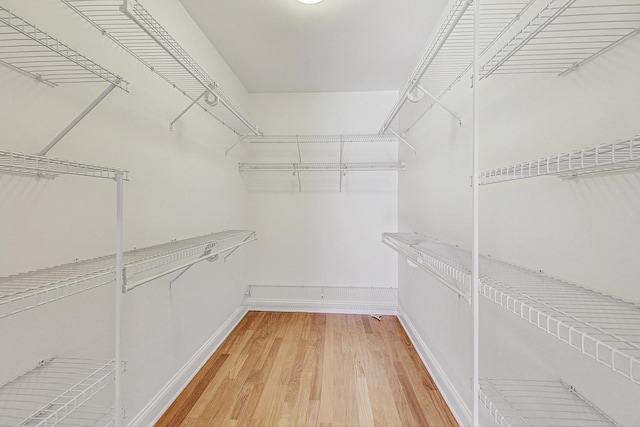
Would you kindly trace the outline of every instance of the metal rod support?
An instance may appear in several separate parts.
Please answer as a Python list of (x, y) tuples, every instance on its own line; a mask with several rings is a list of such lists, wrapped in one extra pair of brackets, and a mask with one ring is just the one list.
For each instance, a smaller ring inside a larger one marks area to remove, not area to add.
[[(299, 160), (299, 164), (302, 164), (301, 153), (300, 148), (299, 139), (296, 135), (296, 141), (298, 154)], [(298, 182), (299, 190), (300, 193), (301, 191), (301, 180), (299, 170), (296, 174)]]
[[(190, 269), (195, 264), (191, 264), (186, 267), (177, 275), (171, 280), (170, 280), (169, 284), (170, 288), (175, 281), (176, 281)], [(216, 255), (210, 256), (206, 259), (211, 262), (216, 261), (218, 260), (219, 256), (217, 253)], [(237, 247), (233, 249), (237, 249)]]
[(64, 129), (45, 147), (37, 154), (43, 156), (44, 156), (86, 116), (114, 89), (118, 86), (112, 83), (88, 106)]
[(480, 285), (479, 262), (479, 179), (480, 171), (479, 167), (480, 137), (479, 133), (480, 97), (479, 85), (480, 75), (480, 0), (475, 0), (473, 18), (473, 73), (472, 77), (473, 83), (473, 162), (472, 219), (473, 240), (472, 261), (472, 287), (471, 291), (473, 319), (472, 323), (473, 373), (473, 426), (479, 426), (480, 389), (479, 372), (479, 318), (479, 293)]
[[(240, 246), (237, 246), (230, 251), (223, 259), (223, 262), (227, 262), (226, 261)], [(243, 244), (253, 237), (254, 238), (253, 240), (257, 239), (255, 232), (253, 233), (243, 240)]]
[(427, 91), (422, 85), (418, 84), (415, 86), (426, 95), (432, 99), (432, 100), (446, 111), (455, 118), (458, 122), (460, 127), (462, 126), (462, 121), (460, 117), (459, 117), (451, 110), (446, 106), (437, 98)]
[[(339, 159), (341, 166), (343, 163), (343, 140), (341, 135), (340, 140), (340, 161)], [(341, 169), (339, 172), (340, 176), (339, 183), (339, 192), (341, 192), (342, 188), (343, 175), (343, 171)]]
[(114, 358), (115, 362), (115, 383), (114, 387), (115, 391), (114, 402), (114, 425), (117, 427), (123, 426), (122, 398), (121, 399), (122, 385), (122, 371), (121, 366), (122, 362), (121, 349), (121, 325), (122, 321), (121, 310), (124, 276), (123, 237), (123, 173), (117, 173), (115, 178), (117, 186), (116, 203), (116, 262), (115, 269), (116, 273), (115, 290), (115, 354)]
[(413, 145), (412, 145), (405, 139), (392, 129), (389, 129), (390, 132), (394, 134), (397, 138), (411, 149), (416, 156), (417, 152), (417, 151)]
[(173, 129), (173, 125), (190, 109), (196, 104), (197, 104), (200, 99), (206, 94), (210, 91), (206, 90), (205, 90), (196, 98), (191, 102), (189, 106), (180, 113), (174, 120), (170, 122), (169, 127), (170, 131), (174, 130)]
[(226, 150), (225, 151), (225, 157), (227, 156), (229, 152), (233, 150), (240, 142), (244, 140), (245, 137), (244, 136), (240, 136), (240, 138), (230, 147)]

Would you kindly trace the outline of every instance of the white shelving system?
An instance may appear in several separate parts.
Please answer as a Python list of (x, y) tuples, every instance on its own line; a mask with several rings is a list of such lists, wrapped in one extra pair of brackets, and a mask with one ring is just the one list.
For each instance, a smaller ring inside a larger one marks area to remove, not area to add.
[(259, 135), (258, 127), (251, 122), (236, 104), (206, 72), (187, 52), (156, 20), (141, 4), (134, 0), (100, 0), (96, 1), (76, 0), (63, 0), (64, 3), (171, 85), (185, 95), (192, 102), (170, 124), (170, 129), (190, 108), (197, 105), (221, 123), (239, 135)]
[(114, 381), (114, 361), (100, 361), (96, 360), (60, 358), (55, 358), (41, 361), (36, 367), (0, 386), (0, 426), (72, 426), (76, 425), (107, 426), (113, 425), (113, 409), (86, 405), (87, 402), (99, 392)]
[[(640, 308), (635, 304), (536, 272), (487, 257), (480, 257), (480, 294), (516, 315), (541, 329), (569, 346), (635, 383), (640, 385)], [(429, 272), (447, 278), (468, 278), (471, 274), (471, 253), (455, 246), (449, 245), (412, 233), (384, 233), (383, 241), (393, 247), (402, 248), (397, 251), (419, 266), (429, 265)], [(496, 392), (485, 392), (482, 399), (486, 407), (491, 405), (491, 398)], [(532, 403), (531, 411), (547, 411), (546, 407), (538, 407)], [(537, 399), (535, 404), (544, 403), (545, 399)], [(545, 388), (534, 392), (543, 393)], [(436, 263), (426, 261), (434, 258)], [(484, 384), (493, 384), (491, 379)]]

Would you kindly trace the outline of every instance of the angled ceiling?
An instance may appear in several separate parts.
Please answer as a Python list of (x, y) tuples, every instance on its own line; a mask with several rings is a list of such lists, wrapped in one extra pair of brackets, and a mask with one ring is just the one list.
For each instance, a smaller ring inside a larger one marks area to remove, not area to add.
[(326, 92), (400, 90), (415, 66), (430, 34), (448, 0), (325, 0), (315, 5), (306, 5), (294, 0), (180, 0), (184, 6), (242, 82), (249, 92)]

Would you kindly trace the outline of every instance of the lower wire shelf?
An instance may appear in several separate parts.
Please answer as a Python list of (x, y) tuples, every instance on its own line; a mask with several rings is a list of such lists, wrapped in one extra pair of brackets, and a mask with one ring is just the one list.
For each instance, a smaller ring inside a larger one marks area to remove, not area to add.
[(42, 361), (34, 368), (0, 386), (0, 426), (70, 426), (85, 425), (108, 426), (113, 425), (112, 409), (101, 409), (94, 406), (86, 406), (85, 403), (114, 380), (114, 360), (102, 361), (89, 359), (57, 358)]
[(555, 427), (572, 426), (591, 427), (614, 426), (618, 425), (582, 396), (572, 387), (561, 381), (494, 379), (481, 380), (480, 401), (488, 410), (492, 418), (501, 426), (551, 426)]
[[(640, 307), (630, 302), (537, 272), (481, 255), (479, 268), (480, 282), (479, 294), (485, 297), (604, 366), (637, 384), (640, 384)], [(411, 254), (425, 252), (439, 262), (437, 272), (450, 277), (458, 275), (471, 275), (471, 259), (470, 252), (455, 246), (432, 240), (415, 233), (385, 233), (382, 238), (402, 242), (415, 252), (400, 252), (410, 259)]]

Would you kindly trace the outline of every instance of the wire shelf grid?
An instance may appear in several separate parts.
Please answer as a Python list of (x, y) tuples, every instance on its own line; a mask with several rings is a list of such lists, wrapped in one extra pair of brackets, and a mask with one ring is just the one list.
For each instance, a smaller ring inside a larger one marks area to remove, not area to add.
[[(153, 16), (136, 1), (132, 0), (61, 0), (68, 6), (137, 59), (217, 120), (239, 134), (259, 134), (256, 125), (252, 123), (234, 102), (206, 72), (166, 30), (157, 22)], [(224, 108), (216, 107), (218, 101)], [(215, 99), (209, 99), (210, 94)]]
[(301, 171), (306, 172), (341, 171), (345, 173), (356, 171), (370, 171), (374, 172), (379, 171), (402, 171), (406, 169), (406, 162), (362, 162), (358, 163), (239, 163), (239, 172), (256, 172), (260, 171), (269, 172), (289, 172), (296, 173)]
[(4, 8), (0, 7), (0, 61), (11, 68), (22, 72), (38, 80), (54, 86), (59, 84), (74, 83), (107, 82), (116, 86), (123, 90), (128, 91), (128, 83), (119, 76), (109, 71), (45, 32)]
[(128, 171), (107, 167), (99, 166), (64, 160), (51, 158), (43, 156), (10, 151), (4, 150), (0, 150), (0, 171), (12, 173), (17, 173), (41, 175), (45, 177), (54, 177), (60, 175), (75, 175), (100, 178), (115, 179), (118, 174), (122, 175), (124, 180), (128, 180)]
[(316, 143), (322, 144), (329, 143), (398, 143), (398, 138), (394, 136), (373, 134), (348, 134), (344, 135), (268, 135), (248, 136), (243, 139), (249, 143), (297, 143), (301, 144)]
[(500, 427), (515, 426), (551, 426), (555, 427), (570, 426), (593, 427), (614, 426), (618, 425), (572, 388), (561, 381), (527, 380), (509, 380), (485, 379), (480, 381), (481, 385), (479, 400), (488, 409), (491, 416)]
[[(640, 384), (640, 307), (630, 302), (537, 272), (487, 257), (483, 255), (480, 259), (480, 294), (594, 360), (635, 383)], [(433, 241), (416, 234), (401, 237), (413, 247), (435, 247), (441, 259), (449, 266), (460, 270), (461, 274), (471, 275), (471, 257), (469, 252), (457, 247)]]
[(520, 30), (483, 64), (481, 74), (483, 78), (496, 74), (541, 73), (552, 73), (563, 75), (576, 69), (637, 33), (640, 28), (640, 2), (636, 0), (546, 0), (543, 8), (528, 21), (522, 25)]
[(480, 176), (480, 185), (496, 183), (548, 175), (573, 176), (584, 174), (600, 173), (640, 167), (640, 134), (629, 139), (608, 144), (602, 144), (597, 146), (551, 156), (498, 169), (482, 172)]
[(112, 425), (105, 419), (110, 411), (98, 411), (93, 407), (84, 408), (86, 402), (114, 380), (114, 362), (85, 359), (53, 358), (42, 362), (31, 370), (0, 386), (0, 426), (33, 426), (78, 425), (78, 420), (92, 421), (83, 425), (94, 425), (93, 422), (97, 422), (101, 425)]

